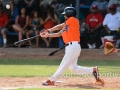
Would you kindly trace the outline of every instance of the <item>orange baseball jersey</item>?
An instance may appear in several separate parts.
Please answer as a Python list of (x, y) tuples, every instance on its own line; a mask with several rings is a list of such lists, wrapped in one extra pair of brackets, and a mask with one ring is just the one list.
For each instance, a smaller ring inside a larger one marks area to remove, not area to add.
[(78, 19), (77, 19), (74, 17), (70, 17), (67, 21), (66, 19), (66, 23), (65, 21), (66, 25), (62, 30), (63, 32), (62, 37), (65, 44), (67, 44), (69, 42), (76, 41), (80, 42), (80, 25)]

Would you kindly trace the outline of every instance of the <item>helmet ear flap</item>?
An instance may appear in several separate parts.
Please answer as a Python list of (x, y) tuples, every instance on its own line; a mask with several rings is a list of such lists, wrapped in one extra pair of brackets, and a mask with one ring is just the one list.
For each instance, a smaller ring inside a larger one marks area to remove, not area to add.
[(65, 14), (68, 18), (72, 16), (66, 13), (67, 14)]

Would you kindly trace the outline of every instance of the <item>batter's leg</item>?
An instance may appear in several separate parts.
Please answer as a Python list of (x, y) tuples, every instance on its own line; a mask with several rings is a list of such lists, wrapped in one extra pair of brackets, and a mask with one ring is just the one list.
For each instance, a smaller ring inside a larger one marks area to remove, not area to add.
[[(59, 67), (53, 76), (49, 78), (51, 81), (56, 81), (66, 70), (69, 66), (70, 65), (71, 65), (76, 58), (80, 55), (81, 49), (79, 44), (77, 42), (75, 45), (71, 45), (70, 47), (70, 45), (66, 47), (65, 56), (64, 56), (62, 61)], [(75, 52), (74, 53), (74, 51), (75, 51)]]

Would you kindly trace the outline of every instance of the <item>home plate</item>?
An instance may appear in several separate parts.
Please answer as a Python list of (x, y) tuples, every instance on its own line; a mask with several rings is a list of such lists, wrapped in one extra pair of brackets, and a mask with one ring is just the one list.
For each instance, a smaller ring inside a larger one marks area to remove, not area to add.
[(62, 81), (58, 80), (60, 81), (56, 81), (56, 83), (62, 83), (66, 81)]

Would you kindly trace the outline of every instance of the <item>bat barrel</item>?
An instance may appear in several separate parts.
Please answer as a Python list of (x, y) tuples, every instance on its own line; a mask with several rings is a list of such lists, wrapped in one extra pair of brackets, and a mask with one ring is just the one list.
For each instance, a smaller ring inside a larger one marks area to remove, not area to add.
[(20, 40), (14, 43), (15, 46), (19, 45), (20, 43), (27, 42), (29, 40), (31, 40), (41, 35), (37, 35), (33, 37), (31, 37), (26, 39)]

